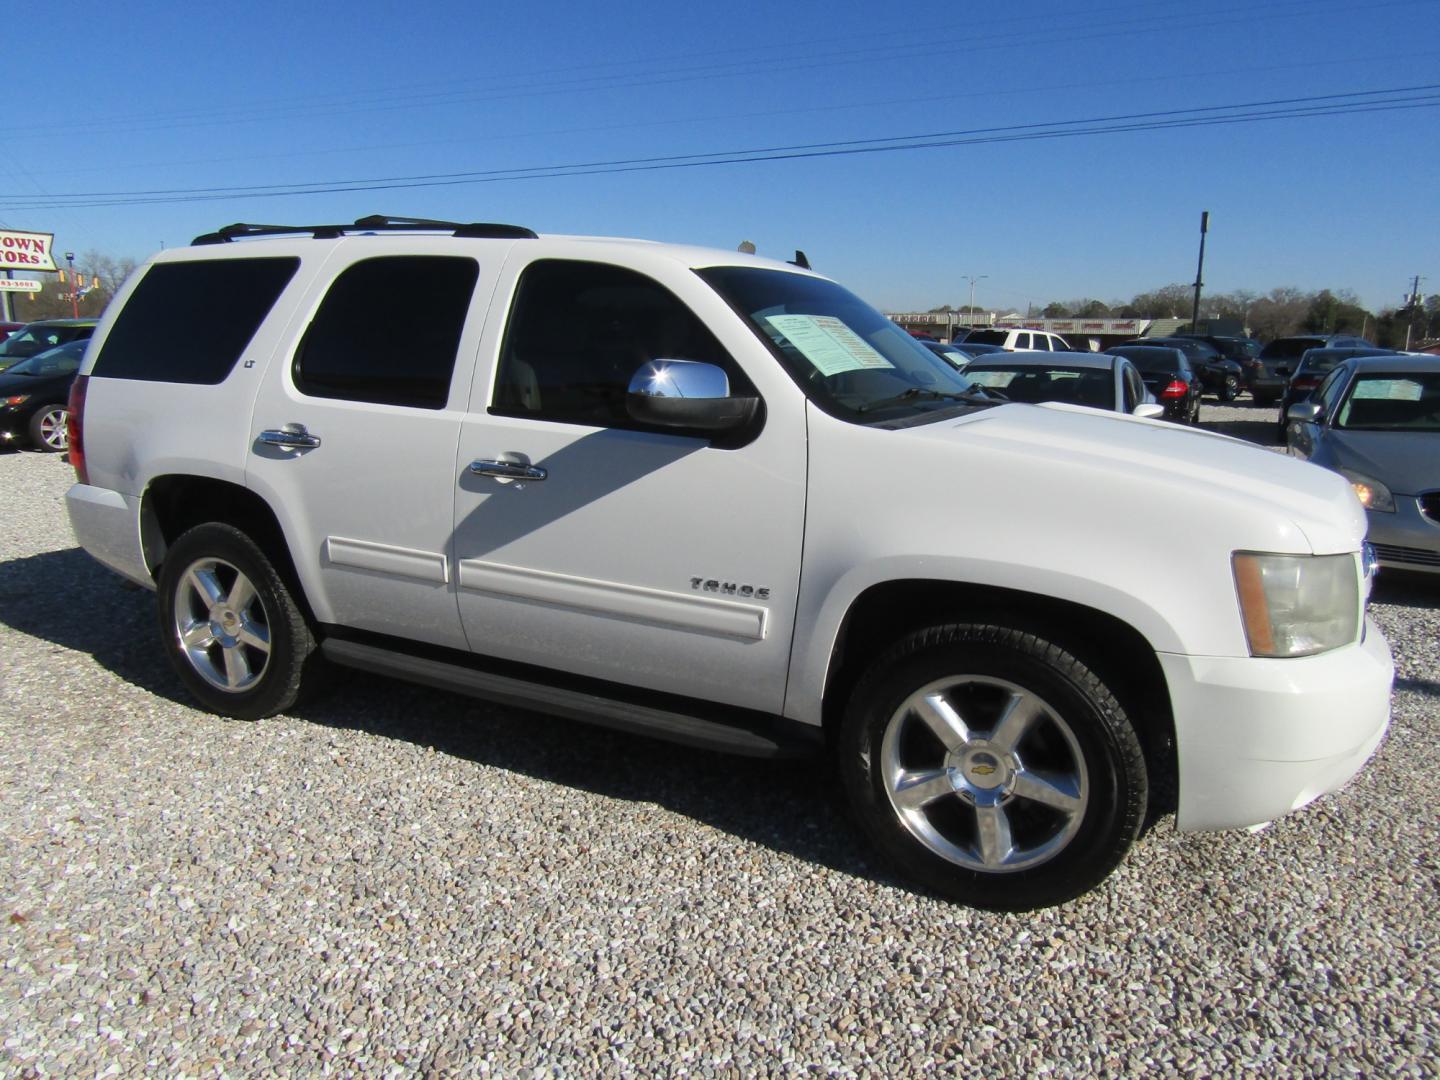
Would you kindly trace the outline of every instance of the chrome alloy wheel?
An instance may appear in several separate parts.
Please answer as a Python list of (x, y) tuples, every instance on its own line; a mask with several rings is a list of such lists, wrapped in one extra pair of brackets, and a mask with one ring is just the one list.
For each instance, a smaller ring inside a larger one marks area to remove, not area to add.
[(46, 409), (38, 418), (38, 429), (41, 439), (47, 448), (54, 451), (65, 451), (68, 447), (67, 410), (62, 406), (53, 406)]
[(213, 687), (236, 694), (250, 689), (263, 677), (270, 658), (271, 644), (268, 616), (251, 581), (232, 564), (216, 558), (201, 558), (190, 565), (175, 587), (174, 628), (183, 653), (193, 670)]
[(987, 873), (1007, 873), (1035, 867), (1060, 854), (1079, 829), (1091, 793), (1083, 754), (1074, 733), (1058, 712), (1033, 692), (1003, 680), (979, 675), (957, 675), (925, 685), (905, 700), (888, 721), (881, 744), (881, 771), (890, 805), (905, 828), (930, 851), (961, 867)]

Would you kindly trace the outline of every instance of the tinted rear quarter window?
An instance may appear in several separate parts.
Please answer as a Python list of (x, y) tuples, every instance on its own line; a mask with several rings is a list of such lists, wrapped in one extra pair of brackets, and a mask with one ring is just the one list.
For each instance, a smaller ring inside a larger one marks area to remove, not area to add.
[(151, 265), (134, 290), (107, 337), (91, 374), (111, 378), (215, 385), (226, 378), (299, 265), (298, 257), (179, 262)]
[[(446, 406), (459, 342), (480, 268), (474, 259), (456, 256), (395, 256), (368, 259), (351, 265), (337, 277), (318, 309), (293, 363), (296, 387), (309, 396), (402, 406), (438, 409)], [(403, 300), (404, 316), (390, 314)]]
[(966, 342), (985, 344), (1004, 345), (1008, 338), (1008, 333), (1004, 331), (986, 330), (972, 331), (964, 337)]

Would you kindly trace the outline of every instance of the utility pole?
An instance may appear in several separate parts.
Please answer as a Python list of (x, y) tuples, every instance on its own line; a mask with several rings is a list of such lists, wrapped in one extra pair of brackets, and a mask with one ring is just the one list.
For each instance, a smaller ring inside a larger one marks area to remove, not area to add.
[(975, 325), (974, 298), (975, 292), (975, 285), (978, 280), (986, 279), (989, 275), (959, 275), (969, 281), (969, 301), (967, 308), (968, 325), (972, 327)]
[(1404, 350), (1409, 352), (1414, 319), (1420, 308), (1420, 286), (1424, 279), (1421, 275), (1415, 275), (1413, 279), (1407, 305), (1408, 315), (1406, 321), (1406, 326)]
[(1198, 333), (1199, 329), (1198, 324), (1201, 295), (1203, 284), (1203, 267), (1206, 235), (1208, 231), (1208, 211), (1203, 211), (1201, 219), (1199, 257), (1196, 279), (1194, 285), (1194, 298), (1192, 312), (1191, 333)]

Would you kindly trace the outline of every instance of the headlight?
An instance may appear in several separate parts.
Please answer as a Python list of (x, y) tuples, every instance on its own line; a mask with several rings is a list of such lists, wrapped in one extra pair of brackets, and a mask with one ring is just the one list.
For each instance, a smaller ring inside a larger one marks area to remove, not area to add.
[(1362, 505), (1368, 511), (1395, 512), (1395, 505), (1392, 493), (1384, 484), (1373, 478), (1352, 470), (1340, 469), (1339, 471), (1350, 483)]
[(1231, 559), (1239, 603), (1251, 654), (1260, 657), (1293, 657), (1310, 655), (1350, 644), (1358, 639), (1361, 622), (1359, 574), (1355, 554), (1312, 556), (1236, 552)]

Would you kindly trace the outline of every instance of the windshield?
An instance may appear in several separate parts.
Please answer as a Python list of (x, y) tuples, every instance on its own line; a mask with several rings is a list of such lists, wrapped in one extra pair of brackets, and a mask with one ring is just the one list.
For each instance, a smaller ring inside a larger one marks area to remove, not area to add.
[(52, 348), (60, 342), (59, 334), (52, 328), (37, 328), (31, 327), (14, 333), (0, 344), (0, 356), (17, 357), (30, 357), (43, 350)]
[(1339, 412), (1336, 421), (1336, 427), (1352, 430), (1398, 430), (1435, 432), (1440, 431), (1440, 371), (1390, 374), (1377, 372), (1363, 374), (1357, 378)]
[(7, 370), (5, 374), (17, 374), (44, 377), (75, 374), (79, 369), (87, 342), (78, 341), (34, 355), (15, 364)]
[(874, 309), (834, 282), (779, 270), (732, 266), (701, 269), (697, 271), (751, 326), (809, 398), (830, 414), (854, 422), (868, 423), (967, 405), (987, 404), (992, 400), (957, 370)]
[(982, 387), (1001, 391), (1009, 401), (1029, 403), (1068, 402), (1108, 409), (1115, 409), (1115, 390), (1113, 374), (1109, 370), (1055, 365), (1012, 365), (984, 363), (969, 365), (965, 374)]

